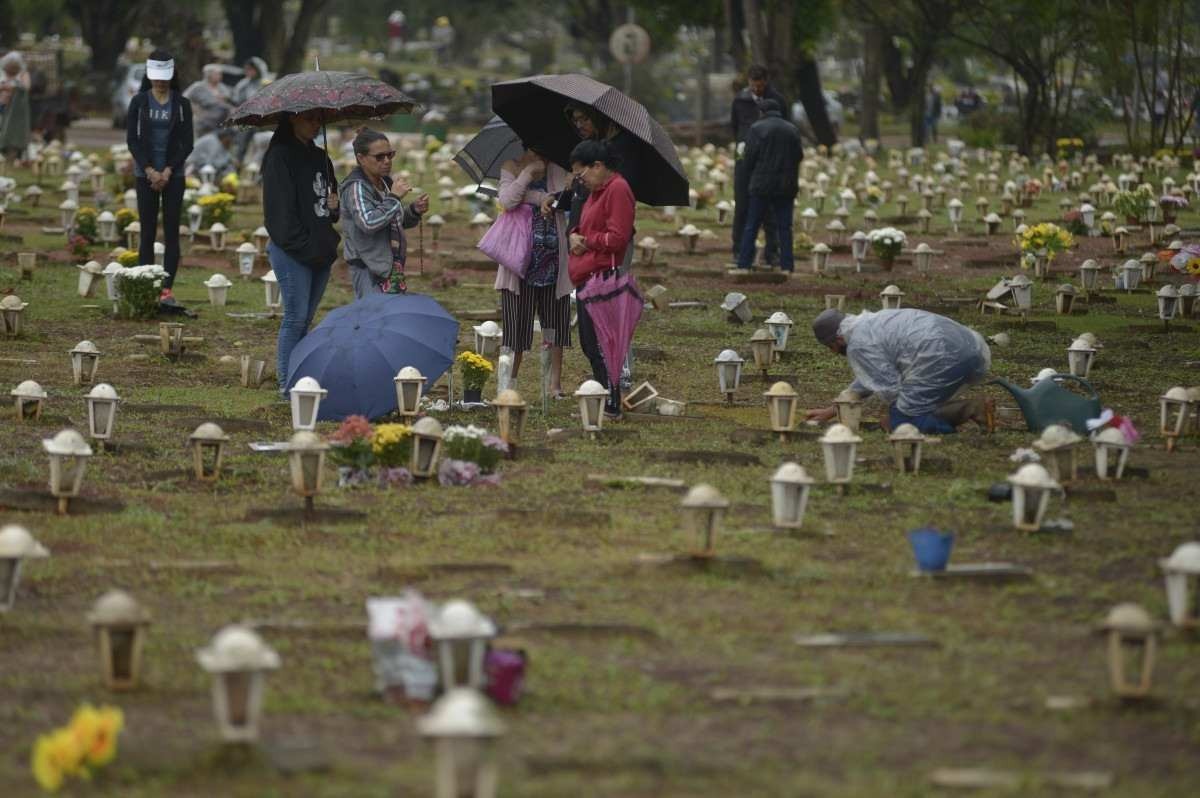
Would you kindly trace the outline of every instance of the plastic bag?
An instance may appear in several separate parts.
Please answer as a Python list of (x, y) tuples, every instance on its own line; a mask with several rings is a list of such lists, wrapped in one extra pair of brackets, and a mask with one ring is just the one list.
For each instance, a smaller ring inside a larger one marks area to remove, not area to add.
[(483, 253), (518, 276), (523, 278), (528, 267), (531, 255), (532, 241), (532, 206), (522, 203), (515, 208), (501, 213), (480, 240), (477, 247)]
[(419, 592), (408, 590), (401, 597), (367, 598), (366, 605), (369, 619), (368, 636), (371, 641), (373, 662), (377, 689), (389, 695), (398, 690), (411, 700), (431, 701), (437, 685), (437, 672), (432, 659), (431, 641), (428, 634), (428, 622), (432, 609)]

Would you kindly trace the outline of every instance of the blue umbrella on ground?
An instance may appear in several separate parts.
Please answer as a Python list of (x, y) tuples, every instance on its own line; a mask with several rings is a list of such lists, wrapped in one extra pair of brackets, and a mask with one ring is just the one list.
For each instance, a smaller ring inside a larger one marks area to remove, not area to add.
[(393, 378), (403, 366), (415, 366), (432, 383), (452, 366), (460, 324), (430, 296), (417, 294), (375, 294), (334, 310), (296, 345), (290, 356), (287, 380), (289, 388), (305, 375), (315, 379), (329, 392), (320, 405), (318, 419), (339, 420), (354, 414), (377, 418), (395, 410), (397, 406)]

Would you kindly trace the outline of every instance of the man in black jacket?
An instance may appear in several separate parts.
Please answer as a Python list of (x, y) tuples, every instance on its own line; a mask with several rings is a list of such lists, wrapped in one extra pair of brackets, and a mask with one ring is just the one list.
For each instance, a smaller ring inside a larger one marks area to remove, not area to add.
[[(731, 126), (737, 149), (737, 158), (734, 169), (734, 196), (735, 202), (731, 236), (733, 257), (739, 258), (748, 205), (749, 171), (744, 168), (742, 157), (747, 136), (752, 125), (762, 117), (761, 105), (766, 100), (774, 100), (782, 110), (789, 107), (782, 95), (768, 82), (768, 71), (763, 65), (754, 64), (747, 71), (748, 86), (737, 92), (731, 106)], [(765, 256), (767, 264), (775, 264), (778, 256), (778, 244), (776, 239), (774, 220), (768, 217), (766, 225), (767, 242)]]
[(765, 218), (774, 218), (780, 246), (780, 266), (784, 271), (793, 272), (792, 233), (793, 206), (798, 187), (799, 170), (803, 155), (800, 133), (794, 125), (782, 117), (781, 109), (775, 100), (765, 100), (762, 104), (764, 117), (750, 127), (742, 163), (749, 174), (747, 217), (738, 260), (738, 268), (749, 269), (753, 262), (757, 232)]

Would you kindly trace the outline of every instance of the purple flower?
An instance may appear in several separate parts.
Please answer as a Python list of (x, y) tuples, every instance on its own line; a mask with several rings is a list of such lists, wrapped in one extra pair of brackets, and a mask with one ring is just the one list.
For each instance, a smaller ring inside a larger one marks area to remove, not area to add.
[(473, 462), (460, 460), (444, 459), (439, 466), (438, 475), (439, 483), (443, 486), (464, 486), (474, 484), (481, 474), (479, 466)]
[(413, 478), (409, 470), (403, 467), (399, 467), (389, 468), (385, 467), (379, 469), (378, 481), (380, 487), (404, 487), (412, 484)]
[(486, 435), (483, 440), (483, 444), (487, 447), (493, 449), (502, 453), (507, 454), (509, 450), (508, 444), (502, 439), (497, 436), (491, 435)]

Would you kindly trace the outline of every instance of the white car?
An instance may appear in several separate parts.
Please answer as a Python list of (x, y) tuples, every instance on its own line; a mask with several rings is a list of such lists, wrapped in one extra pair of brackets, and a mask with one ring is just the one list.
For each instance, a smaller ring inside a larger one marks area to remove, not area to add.
[[(826, 112), (837, 136), (844, 121), (844, 109), (835, 92), (826, 89), (822, 92), (825, 100)], [(808, 121), (806, 112), (801, 102), (797, 101), (792, 104), (791, 115), (795, 124), (807, 133), (811, 134), (811, 127)]]

